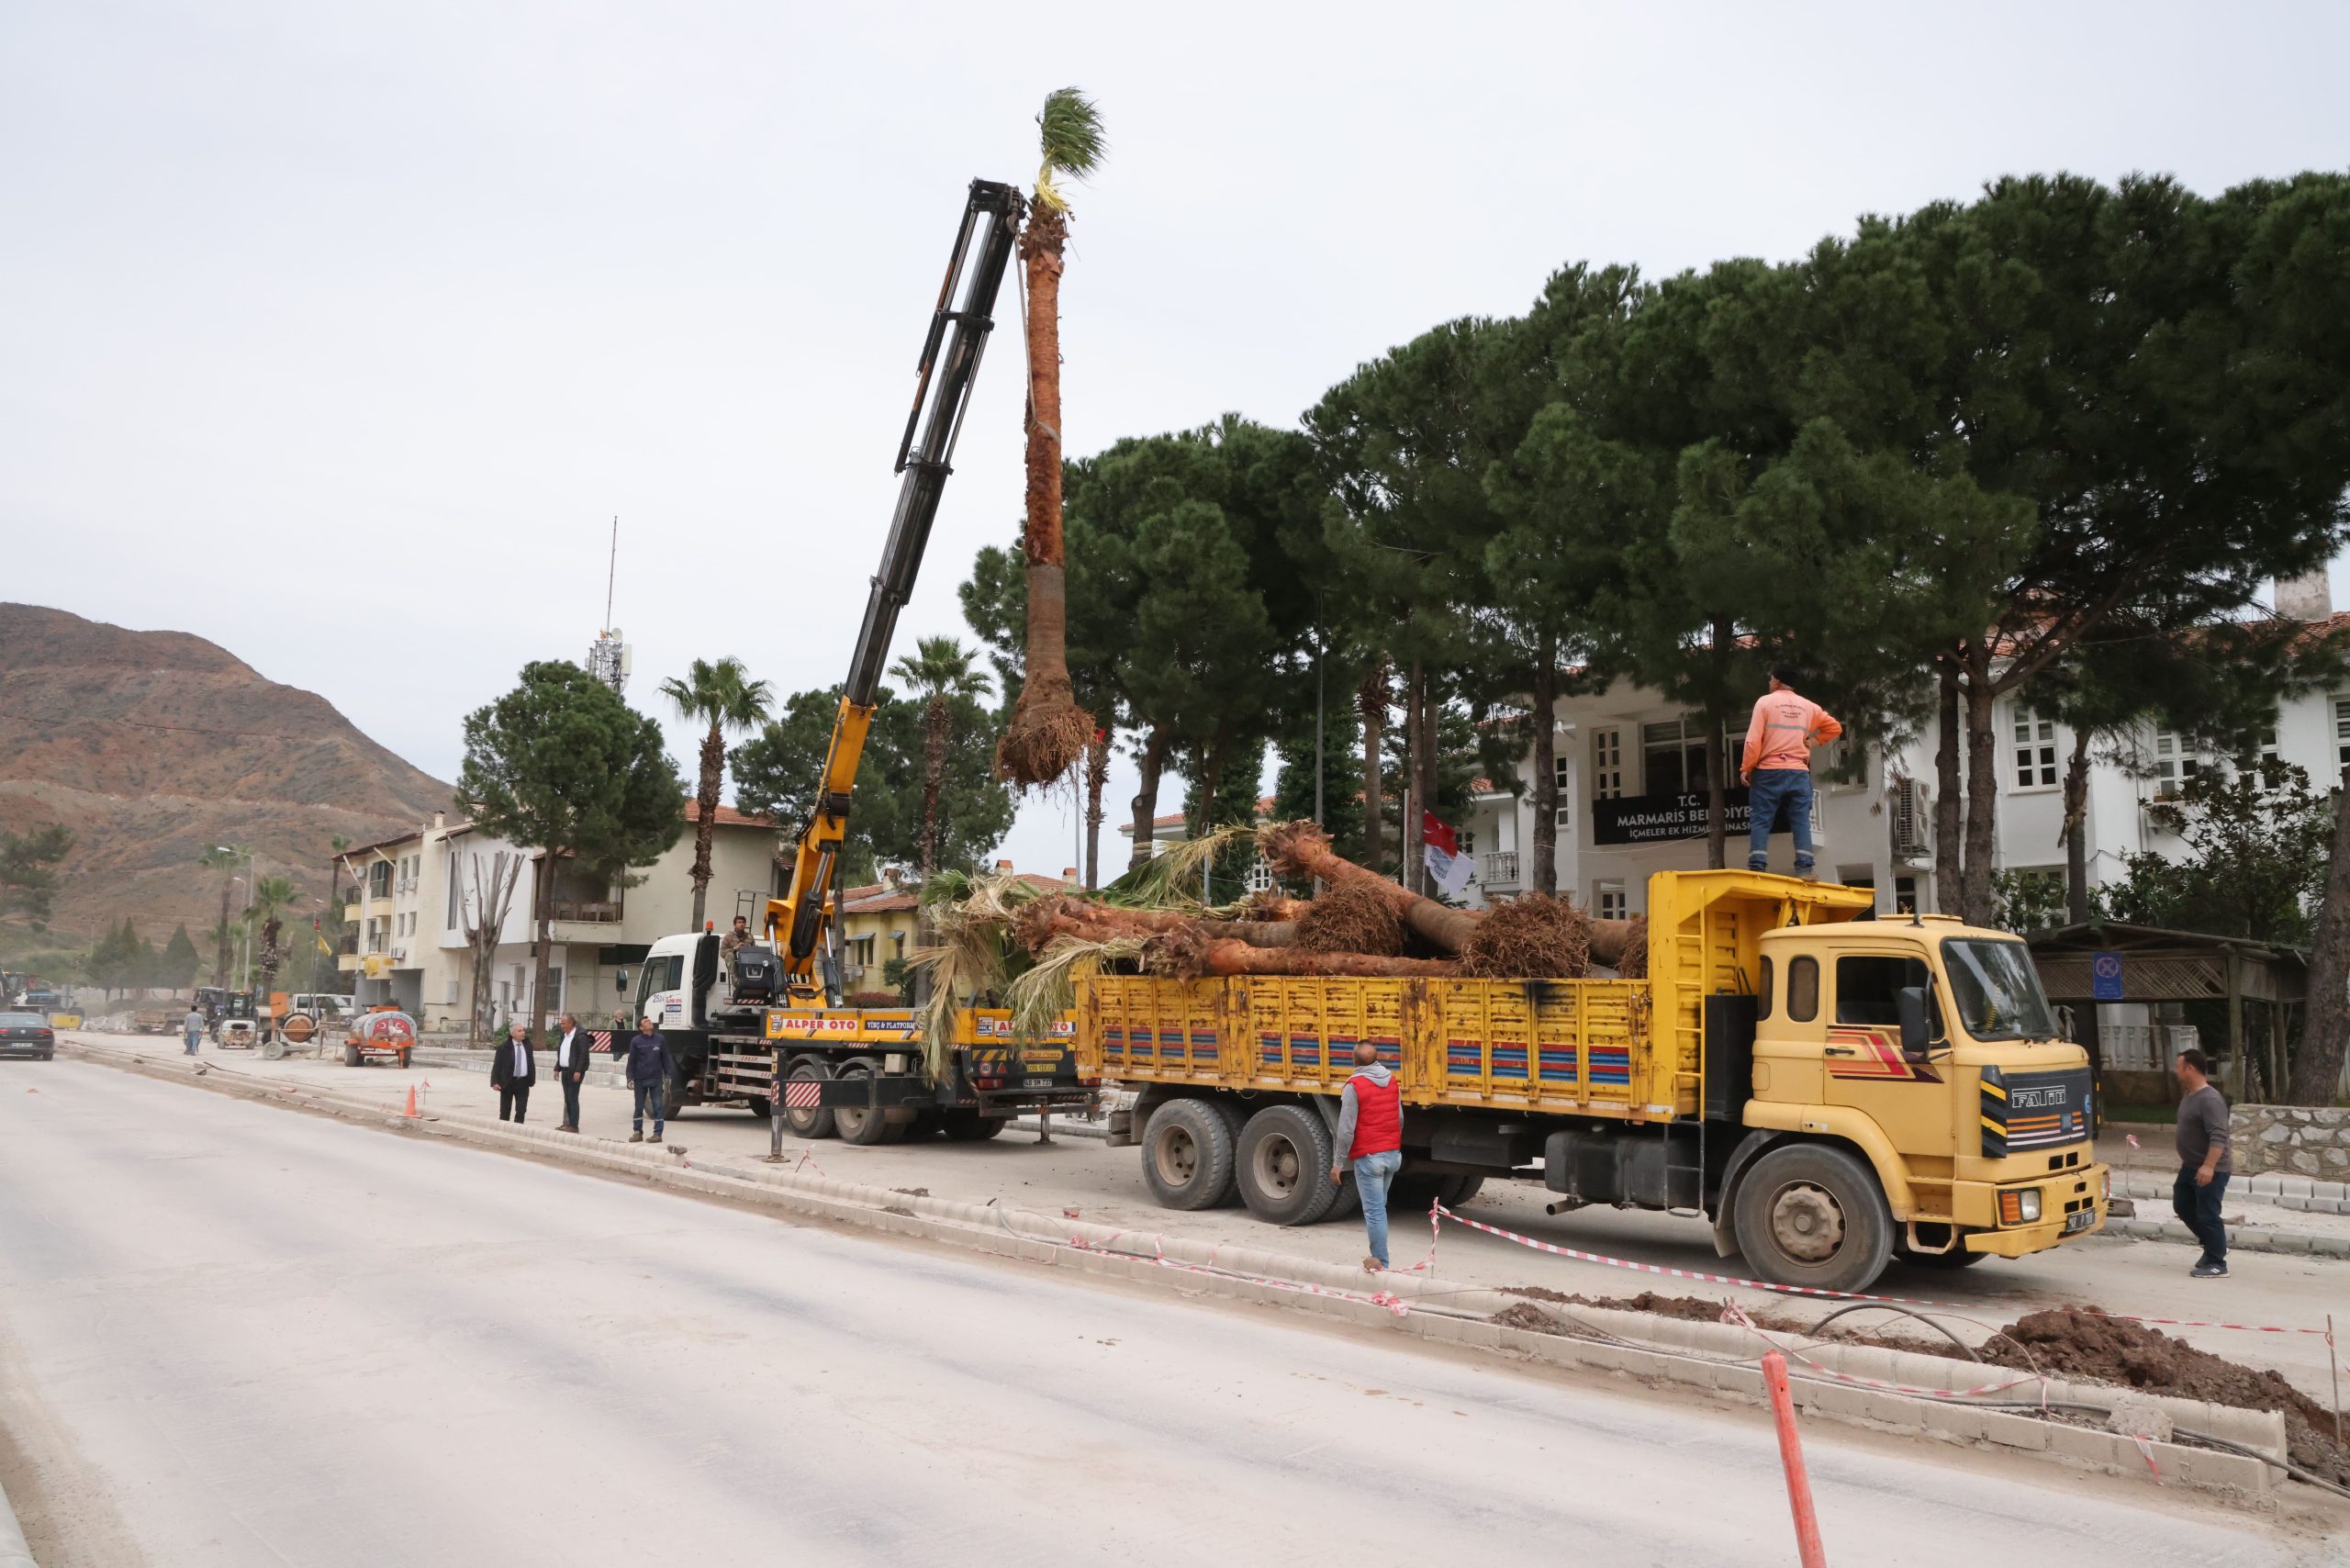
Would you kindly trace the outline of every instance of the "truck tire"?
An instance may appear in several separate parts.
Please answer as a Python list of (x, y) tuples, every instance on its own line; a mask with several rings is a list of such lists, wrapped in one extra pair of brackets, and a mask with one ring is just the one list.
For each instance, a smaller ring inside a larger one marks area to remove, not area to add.
[(355, 1068), (362, 1065), (363, 1060), (360, 1047), (354, 1042), (345, 1044), (343, 1057), (343, 1062), (346, 1067)]
[(1237, 1161), (1237, 1186), (1244, 1203), (1258, 1219), (1281, 1226), (1308, 1225), (1319, 1220), (1337, 1200), (1339, 1189), (1328, 1177), (1334, 1156), (1331, 1129), (1317, 1111), (1299, 1105), (1276, 1105), (1259, 1111), (1247, 1123), (1238, 1144)]
[(975, 1109), (946, 1110), (941, 1114), (945, 1136), (950, 1141), (981, 1141), (1000, 1136), (1011, 1118), (984, 1116)]
[(1348, 1179), (1338, 1186), (1337, 1195), (1323, 1217), (1323, 1222), (1340, 1222), (1359, 1217), (1361, 1212), (1360, 1193), (1359, 1186), (1349, 1172)]
[(411, 1047), (401, 1047), (397, 1054), (397, 1066), (402, 1070), (407, 1070), (410, 1062)]
[(1192, 1096), (1164, 1103), (1152, 1113), (1140, 1141), (1143, 1170), (1147, 1185), (1160, 1206), (1187, 1211), (1208, 1209), (1228, 1201), (1234, 1186), (1236, 1143), (1228, 1120), (1211, 1103)]
[[(833, 1111), (839, 1137), (848, 1144), (868, 1147), (898, 1140), (903, 1134), (903, 1124), (891, 1124), (885, 1110), (841, 1106)], [(875, 1065), (870, 1059), (859, 1058), (844, 1063), (835, 1077), (842, 1081), (866, 1081), (875, 1076)]]
[(1799, 1141), (1773, 1148), (1755, 1160), (1740, 1182), (1735, 1201), (1734, 1233), (1741, 1253), (1760, 1278), (1775, 1283), (1845, 1292), (1863, 1290), (1882, 1273), (1890, 1256), (1895, 1228), (1887, 1204), (1873, 1172), (1860, 1158), (1839, 1148)]
[(750, 1098), (740, 1103), (755, 1118), (764, 1121), (771, 1120), (772, 1108), (767, 1098)]
[[(834, 1112), (827, 1108), (792, 1107), (787, 1103), (785, 1111), (786, 1126), (794, 1136), (807, 1139), (822, 1139), (837, 1137), (837, 1129)], [(800, 1058), (787, 1068), (786, 1081), (821, 1081), (831, 1076), (824, 1064), (813, 1058)]]
[(1448, 1186), (1439, 1192), (1438, 1196), (1448, 1208), (1460, 1208), (1473, 1201), (1480, 1193), (1487, 1179), (1482, 1175), (1456, 1175), (1448, 1178)]

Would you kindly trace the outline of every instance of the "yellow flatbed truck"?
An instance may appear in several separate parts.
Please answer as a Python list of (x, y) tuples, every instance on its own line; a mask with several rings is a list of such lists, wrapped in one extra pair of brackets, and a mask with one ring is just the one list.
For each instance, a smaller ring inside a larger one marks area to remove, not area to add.
[(2107, 1170), (2094, 1160), (2090, 1068), (2085, 1049), (2063, 1037), (2022, 941), (1942, 916), (1873, 919), (1871, 892), (1740, 870), (1660, 873), (1650, 879), (1648, 978), (1564, 980), (1095, 977), (1078, 986), (1078, 1073), (1140, 1091), (1132, 1110), (1113, 1115), (1112, 1143), (1140, 1146), (1146, 1180), (1164, 1206), (1203, 1209), (1238, 1196), (1262, 1220), (1306, 1224), (1354, 1207), (1353, 1182), (1330, 1182), (1337, 1106), (1358, 1041), (1371, 1040), (1402, 1081), (1405, 1162), (1394, 1204), (1464, 1204), (1486, 1179), (1537, 1180), (1560, 1196), (1552, 1210), (1600, 1204), (1710, 1218), (1718, 1250), (1778, 1284), (1864, 1290), (1894, 1258), (1941, 1268), (2034, 1253), (2099, 1228), (2110, 1196)]

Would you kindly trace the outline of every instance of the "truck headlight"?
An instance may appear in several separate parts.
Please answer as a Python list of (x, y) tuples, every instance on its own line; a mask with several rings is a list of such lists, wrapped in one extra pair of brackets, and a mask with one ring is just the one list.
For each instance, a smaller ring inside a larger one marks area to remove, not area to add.
[(2002, 1225), (2020, 1225), (2038, 1222), (2042, 1212), (2042, 1194), (2038, 1188), (2004, 1190), (1999, 1195), (1999, 1215)]
[(2109, 1204), (2112, 1196), (2112, 1173), (2109, 1166), (2103, 1169), (2101, 1172), (2101, 1198)]

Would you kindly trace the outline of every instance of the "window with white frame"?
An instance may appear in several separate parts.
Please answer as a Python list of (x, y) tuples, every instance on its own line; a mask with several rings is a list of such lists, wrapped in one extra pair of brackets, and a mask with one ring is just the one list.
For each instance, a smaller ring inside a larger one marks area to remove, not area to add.
[(1457, 837), (1460, 855), (1465, 857), (1472, 857), (1475, 853), (1475, 835), (1472, 830), (1464, 828), (1459, 832)]
[(2176, 731), (2159, 728), (2154, 733), (2152, 768), (2155, 800), (2173, 801), (2180, 798), (2187, 782), (2201, 771), (2201, 756), (2186, 736)]
[(1649, 795), (1694, 793), (1707, 788), (1707, 744), (1703, 721), (1694, 718), (1682, 718), (1643, 724), (1641, 728), (1644, 792)]
[(2059, 782), (2058, 749), (2055, 721), (2020, 704), (2014, 710), (2010, 721), (2011, 754), (2016, 790), (2051, 789)]
[(1625, 884), (1620, 881), (1600, 881), (1594, 884), (1592, 903), (1594, 912), (1600, 919), (1623, 919), (1628, 916), (1628, 907)]
[(1570, 775), (1571, 771), (1568, 758), (1562, 755), (1553, 755), (1553, 777), (1554, 788), (1561, 799), (1566, 798), (1571, 787)]
[(462, 930), (464, 924), (463, 896), (463, 885), (454, 852), (447, 856), (446, 869), (448, 883), (446, 927), (451, 930)]
[(1622, 733), (1618, 728), (1595, 729), (1592, 734), (1593, 769), (1592, 796), (1595, 800), (1621, 798), (1625, 793)]
[(2350, 696), (2335, 697), (2333, 701), (2333, 726), (2335, 734), (2337, 755), (2337, 767), (2350, 767)]
[[(1243, 878), (1245, 889), (1251, 893), (1270, 891), (1274, 885), (1273, 871), (1268, 862), (1260, 856), (1252, 860)], [(1465, 851), (1468, 835), (1464, 834), (1462, 837)]]

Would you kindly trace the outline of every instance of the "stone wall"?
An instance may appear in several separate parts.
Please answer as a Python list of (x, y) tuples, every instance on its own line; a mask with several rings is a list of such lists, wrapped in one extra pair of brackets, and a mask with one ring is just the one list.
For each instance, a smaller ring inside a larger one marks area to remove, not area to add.
[(2259, 1105), (2240, 1105), (2231, 1108), (2231, 1131), (2233, 1170), (2238, 1178), (2266, 1172), (2281, 1172), (2335, 1181), (2350, 1180), (2350, 1109), (2319, 1109)]

